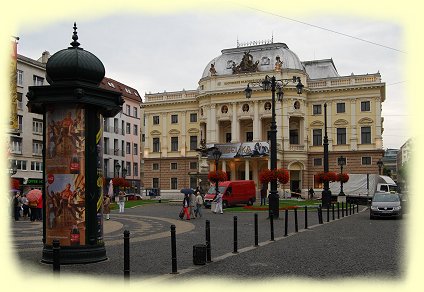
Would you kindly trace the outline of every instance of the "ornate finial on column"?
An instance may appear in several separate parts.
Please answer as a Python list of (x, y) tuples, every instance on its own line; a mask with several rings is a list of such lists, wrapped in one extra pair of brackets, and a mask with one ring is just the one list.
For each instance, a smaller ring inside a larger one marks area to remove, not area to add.
[(77, 29), (76, 22), (74, 22), (74, 25), (73, 30), (74, 28), (73, 37), (72, 35), (73, 42), (69, 43), (73, 46), (72, 47), (76, 48), (79, 47), (80, 43), (76, 40), (78, 40)]

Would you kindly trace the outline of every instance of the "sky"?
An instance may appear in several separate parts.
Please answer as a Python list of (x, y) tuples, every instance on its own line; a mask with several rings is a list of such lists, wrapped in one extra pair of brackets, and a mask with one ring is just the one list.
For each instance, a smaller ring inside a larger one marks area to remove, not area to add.
[(18, 53), (37, 60), (45, 49), (52, 54), (69, 46), (73, 30), (73, 21), (77, 22), (79, 40), (82, 48), (95, 54), (103, 63), (106, 69), (106, 76), (112, 78), (138, 90), (140, 94), (195, 89), (208, 62), (221, 54), (221, 50), (236, 47), (237, 41), (244, 42), (272, 39), (276, 42), (284, 42), (303, 61), (332, 58), (340, 75), (379, 73), (386, 84), (386, 99), (382, 106), (382, 114), (384, 118), (383, 148), (400, 148), (411, 135), (408, 131), (408, 113), (404, 71), (406, 50), (404, 42), (404, 33), (402, 25), (392, 20), (349, 14), (310, 14), (306, 15), (278, 12), (266, 8), (252, 9), (249, 5), (230, 3), (228, 9), (202, 11), (189, 9), (165, 14), (157, 14), (140, 11), (125, 11), (91, 17), (70, 17), (41, 25), (21, 25), (16, 32), (19, 37)]

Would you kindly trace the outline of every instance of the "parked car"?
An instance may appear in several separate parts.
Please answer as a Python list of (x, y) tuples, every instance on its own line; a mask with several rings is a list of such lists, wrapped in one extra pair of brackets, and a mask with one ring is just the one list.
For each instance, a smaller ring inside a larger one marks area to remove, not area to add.
[(370, 208), (370, 219), (373, 219), (377, 217), (391, 217), (402, 218), (403, 213), (402, 210), (401, 198), (400, 198), (399, 194), (385, 193), (375, 193), (372, 200)]
[[(234, 181), (227, 181), (219, 182), (218, 190), (223, 194), (223, 203), (222, 201), (223, 208), (233, 205), (240, 204), (244, 204), (251, 205), (255, 202), (256, 198), (256, 191), (255, 182), (252, 180), (238, 180)], [(215, 186), (211, 186), (204, 198), (204, 205), (206, 208), (210, 208), (216, 193)]]
[(131, 194), (126, 194), (125, 197), (127, 201), (134, 200), (142, 200), (142, 196), (140, 194), (130, 193)]

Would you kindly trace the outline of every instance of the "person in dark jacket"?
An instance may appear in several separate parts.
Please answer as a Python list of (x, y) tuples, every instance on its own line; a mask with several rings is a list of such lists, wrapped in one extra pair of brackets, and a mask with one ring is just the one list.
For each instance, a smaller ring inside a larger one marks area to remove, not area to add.
[(186, 216), (186, 220), (190, 220), (190, 216), (189, 212), (190, 202), (189, 194), (185, 194), (183, 201), (183, 207), (184, 213)]

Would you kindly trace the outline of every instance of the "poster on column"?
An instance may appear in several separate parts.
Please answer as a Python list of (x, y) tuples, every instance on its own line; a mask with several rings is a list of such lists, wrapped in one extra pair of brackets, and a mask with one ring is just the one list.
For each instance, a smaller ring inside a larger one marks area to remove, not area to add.
[(46, 156), (45, 161), (46, 183), (45, 193), (46, 201), (46, 244), (52, 244), (53, 239), (59, 239), (61, 246), (76, 246), (85, 244), (85, 146), (84, 109), (77, 107), (72, 108), (68, 107), (55, 107), (47, 109), (46, 116), (46, 123), (47, 127), (46, 138)]

